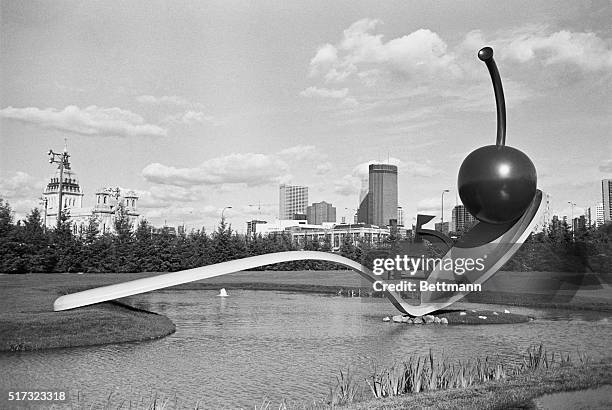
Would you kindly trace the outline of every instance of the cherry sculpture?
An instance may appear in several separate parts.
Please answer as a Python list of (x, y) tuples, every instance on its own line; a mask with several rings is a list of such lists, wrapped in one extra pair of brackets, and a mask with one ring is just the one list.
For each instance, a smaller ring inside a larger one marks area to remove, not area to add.
[(462, 163), (458, 176), (458, 191), (464, 205), (471, 214), (480, 221), (495, 224), (503, 224), (517, 220), (528, 208), (536, 193), (537, 176), (535, 166), (526, 154), (519, 150), (505, 145), (506, 135), (506, 115), (505, 102), (500, 75), (493, 57), (493, 50), (489, 47), (484, 47), (478, 53), (479, 59), (485, 62), (491, 77), (495, 94), (497, 113), (497, 139), (495, 145), (490, 145), (479, 148), (469, 154)]

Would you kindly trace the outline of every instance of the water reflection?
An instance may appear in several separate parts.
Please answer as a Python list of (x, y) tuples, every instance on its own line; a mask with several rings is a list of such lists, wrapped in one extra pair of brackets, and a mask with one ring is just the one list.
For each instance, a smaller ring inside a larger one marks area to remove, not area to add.
[(360, 299), (306, 294), (233, 290), (230, 298), (216, 298), (217, 291), (205, 291), (167, 291), (137, 296), (128, 301), (135, 306), (165, 314), (177, 324), (177, 333), (161, 340), (139, 343), (0, 355), (0, 365), (7, 370), (0, 377), (3, 386), (52, 386), (62, 379), (74, 396), (79, 390), (89, 405), (95, 400), (103, 404), (111, 391), (116, 401), (148, 399), (156, 394), (177, 397), (181, 406), (193, 406), (198, 399), (205, 408), (252, 406), (267, 396), (275, 402), (285, 399), (301, 401), (323, 397), (338, 370), (350, 366), (358, 375), (364, 375), (373, 363), (390, 364), (414, 353), (426, 354), (431, 348), (435, 354), (462, 359), (492, 355), (514, 358), (532, 344), (542, 342), (549, 348), (572, 353), (578, 350), (587, 352), (594, 358), (611, 355), (609, 344), (612, 330), (606, 314), (583, 311), (548, 311), (510, 307), (513, 312), (525, 313), (537, 318), (534, 322), (512, 325), (468, 326), (411, 326), (383, 323), (380, 318), (394, 311), (389, 303), (362, 303)]

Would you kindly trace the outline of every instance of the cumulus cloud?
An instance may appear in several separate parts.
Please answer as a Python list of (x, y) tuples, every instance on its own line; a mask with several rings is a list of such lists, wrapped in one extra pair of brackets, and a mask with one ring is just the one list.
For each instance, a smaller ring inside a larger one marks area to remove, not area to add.
[(337, 55), (338, 53), (337, 48), (330, 44), (325, 44), (318, 49), (315, 55), (310, 62), (311, 71), (311, 75), (315, 75), (318, 74), (320, 69), (324, 69), (328, 68), (335, 63), (338, 57)]
[(67, 106), (61, 111), (54, 108), (40, 109), (36, 107), (15, 108), (10, 106), (0, 110), (0, 117), (34, 125), (40, 127), (75, 133), (80, 135), (91, 136), (147, 137), (158, 137), (167, 135), (167, 130), (156, 125), (146, 123), (143, 117), (130, 111), (115, 107), (107, 108), (92, 106), (81, 108), (77, 106)]
[(298, 145), (296, 146), (290, 147), (282, 150), (278, 152), (278, 155), (289, 160), (297, 160), (316, 159), (322, 156), (317, 153), (316, 147), (312, 145)]
[(244, 184), (249, 187), (272, 183), (277, 183), (286, 178), (289, 170), (289, 165), (281, 159), (272, 155), (252, 153), (232, 154), (207, 160), (198, 166), (191, 168), (178, 168), (157, 163), (148, 164), (142, 171), (142, 175), (150, 182), (167, 185), (186, 186), (201, 185), (216, 186), (226, 184)]
[(44, 191), (45, 181), (33, 177), (26, 172), (16, 171), (15, 173), (8, 175), (3, 173), (0, 179), (0, 197), (11, 199), (15, 198), (30, 198), (34, 196), (41, 196), (43, 189)]
[(362, 180), (360, 177), (353, 175), (345, 175), (340, 179), (334, 182), (334, 192), (341, 195), (346, 196), (352, 196), (357, 194), (360, 192), (362, 185)]
[(10, 174), (0, 173), (0, 198), (8, 201), (15, 213), (16, 219), (22, 219), (32, 209), (36, 207), (41, 207), (39, 199), (41, 197), (46, 181), (42, 179), (38, 179), (25, 172), (19, 171)]
[(338, 89), (321, 88), (313, 86), (311, 86), (300, 92), (300, 96), (311, 98), (316, 98), (337, 99), (341, 100), (341, 105), (344, 106), (350, 107), (358, 105), (357, 101), (354, 97), (348, 96), (348, 88)]
[(384, 71), (390, 74), (398, 74), (408, 76), (428, 76), (432, 74), (457, 75), (460, 70), (455, 61), (455, 57), (448, 49), (447, 45), (438, 34), (427, 29), (420, 29), (404, 36), (385, 41), (384, 36), (374, 32), (381, 22), (375, 19), (365, 18), (354, 23), (343, 32), (343, 36), (339, 43), (335, 45), (327, 44), (318, 49), (317, 53), (310, 62), (310, 71), (312, 75), (322, 74), (327, 82), (343, 82), (355, 74), (367, 84), (372, 85), (375, 79)]
[(515, 38), (505, 39), (506, 46), (504, 56), (510, 59), (514, 59), (520, 62), (525, 62), (536, 59), (546, 65), (567, 63), (575, 65), (587, 71), (604, 70), (612, 67), (612, 46), (610, 42), (603, 39), (593, 32), (575, 32), (564, 30), (551, 33), (547, 33), (542, 30), (537, 31), (517, 33)]
[[(205, 218), (220, 218), (222, 208), (211, 205), (201, 205), (196, 207), (174, 204), (168, 208), (148, 209), (144, 215), (147, 219), (156, 220), (172, 221), (191, 222), (203, 220)], [(226, 211), (225, 213), (226, 217), (229, 211)]]
[(175, 114), (167, 117), (162, 121), (165, 123), (180, 124), (184, 124), (188, 125), (197, 123), (212, 122), (215, 120), (212, 116), (206, 115), (200, 111), (196, 111), (188, 110), (187, 112)]
[(319, 88), (312, 86), (300, 92), (300, 95), (306, 97), (314, 97), (331, 98), (338, 99), (345, 98), (348, 94), (348, 88), (338, 89)]
[(192, 104), (188, 100), (182, 97), (176, 96), (161, 96), (145, 95), (141, 95), (135, 98), (140, 103), (154, 105), (159, 105), (163, 104), (181, 106), (186, 106)]

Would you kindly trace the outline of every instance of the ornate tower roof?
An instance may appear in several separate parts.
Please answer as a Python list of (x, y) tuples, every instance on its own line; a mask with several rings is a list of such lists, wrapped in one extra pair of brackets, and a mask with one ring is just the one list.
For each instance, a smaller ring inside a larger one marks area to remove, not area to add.
[[(83, 195), (80, 185), (79, 180), (75, 172), (71, 169), (69, 164), (64, 167), (63, 178), (63, 186), (62, 190), (64, 194), (70, 194)], [(59, 165), (54, 174), (50, 179), (46, 187), (45, 186), (44, 194), (55, 194), (59, 192), (60, 172)]]

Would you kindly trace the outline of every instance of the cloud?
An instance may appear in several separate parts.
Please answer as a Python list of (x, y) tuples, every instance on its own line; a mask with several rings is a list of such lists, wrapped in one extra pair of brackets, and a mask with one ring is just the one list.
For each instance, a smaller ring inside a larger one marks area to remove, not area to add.
[(300, 95), (306, 97), (314, 97), (329, 98), (340, 99), (345, 98), (348, 94), (348, 88), (338, 89), (319, 88), (312, 86), (300, 92)]
[(82, 109), (76, 106), (67, 106), (62, 111), (52, 108), (40, 109), (36, 107), (14, 108), (10, 106), (0, 110), (0, 117), (35, 125), (40, 127), (75, 133), (80, 135), (91, 136), (147, 137), (159, 137), (167, 135), (167, 130), (156, 125), (146, 123), (143, 117), (130, 111), (117, 108), (105, 108), (94, 106), (90, 106)]
[(602, 172), (608, 173), (612, 173), (612, 159), (607, 159), (609, 160), (605, 160), (599, 167), (599, 170)]
[(337, 61), (337, 55), (338, 51), (333, 45), (329, 44), (325, 44), (318, 49), (315, 55), (310, 62), (311, 71), (311, 75), (317, 75), (320, 69), (324, 69), (330, 66)]
[(0, 179), (0, 197), (7, 199), (23, 199), (41, 196), (45, 185), (45, 181), (37, 179), (29, 175), (27, 172), (17, 171), (11, 175), (5, 175), (4, 173)]
[(316, 159), (322, 157), (322, 155), (317, 153), (316, 147), (312, 145), (299, 145), (291, 147), (282, 150), (278, 152), (278, 155), (287, 159), (288, 160), (297, 160)]
[(572, 64), (586, 71), (606, 70), (612, 67), (612, 47), (610, 42), (603, 39), (593, 32), (575, 32), (564, 30), (546, 34), (542, 29), (537, 31), (517, 33), (515, 38), (505, 40), (504, 58), (513, 59), (523, 63), (536, 59), (545, 65), (558, 64)]
[(304, 97), (311, 98), (341, 99), (341, 105), (347, 107), (352, 107), (358, 105), (357, 101), (354, 97), (348, 96), (348, 88), (338, 89), (320, 88), (313, 86), (311, 86), (300, 92), (300, 95)]
[(317, 175), (324, 175), (328, 173), (333, 169), (333, 165), (329, 162), (324, 162), (316, 165), (315, 171)]
[(455, 62), (455, 56), (449, 51), (447, 45), (438, 34), (427, 29), (420, 29), (406, 35), (386, 41), (382, 34), (375, 34), (374, 31), (382, 21), (366, 18), (354, 23), (343, 32), (343, 37), (337, 45), (327, 44), (319, 48), (316, 54), (310, 62), (310, 69), (311, 75), (323, 74), (326, 82), (342, 82), (355, 76), (371, 87), (383, 73), (413, 77), (449, 75), (454, 76), (460, 74), (460, 68)]
[[(150, 209), (143, 213), (143, 216), (148, 219), (155, 220), (161, 220), (168, 221), (169, 224), (173, 224), (185, 222), (192, 223), (196, 221), (201, 221), (205, 218), (211, 218), (220, 219), (222, 208), (211, 205), (200, 205), (196, 207), (174, 204), (167, 208)], [(226, 217), (230, 211), (228, 210), (225, 213)]]
[(214, 117), (205, 115), (202, 111), (196, 111), (188, 110), (187, 112), (171, 115), (167, 117), (162, 121), (164, 123), (181, 124), (192, 125), (190, 124), (209, 122), (214, 122)]
[(8, 175), (4, 173), (0, 174), (0, 198), (8, 201), (15, 214), (15, 220), (25, 218), (26, 213), (27, 215), (31, 209), (38, 207), (42, 207), (38, 198), (42, 197), (42, 192), (47, 181), (35, 178), (25, 172), (18, 171)]
[(245, 154), (232, 154), (207, 160), (198, 166), (191, 168), (178, 168), (157, 163), (149, 164), (142, 170), (142, 174), (147, 181), (164, 185), (187, 186), (201, 185), (216, 186), (227, 184), (244, 184), (250, 187), (273, 183), (278, 183), (286, 178), (289, 170), (289, 165), (281, 159), (272, 155), (247, 153)]
[(362, 179), (357, 176), (353, 175), (346, 175), (339, 180), (335, 181), (334, 186), (334, 192), (340, 195), (347, 196), (357, 195), (361, 191)]
[(163, 104), (181, 106), (186, 106), (191, 104), (188, 100), (182, 97), (176, 96), (161, 96), (159, 97), (151, 95), (141, 95), (136, 97), (136, 101), (140, 103), (154, 105), (159, 105)]

